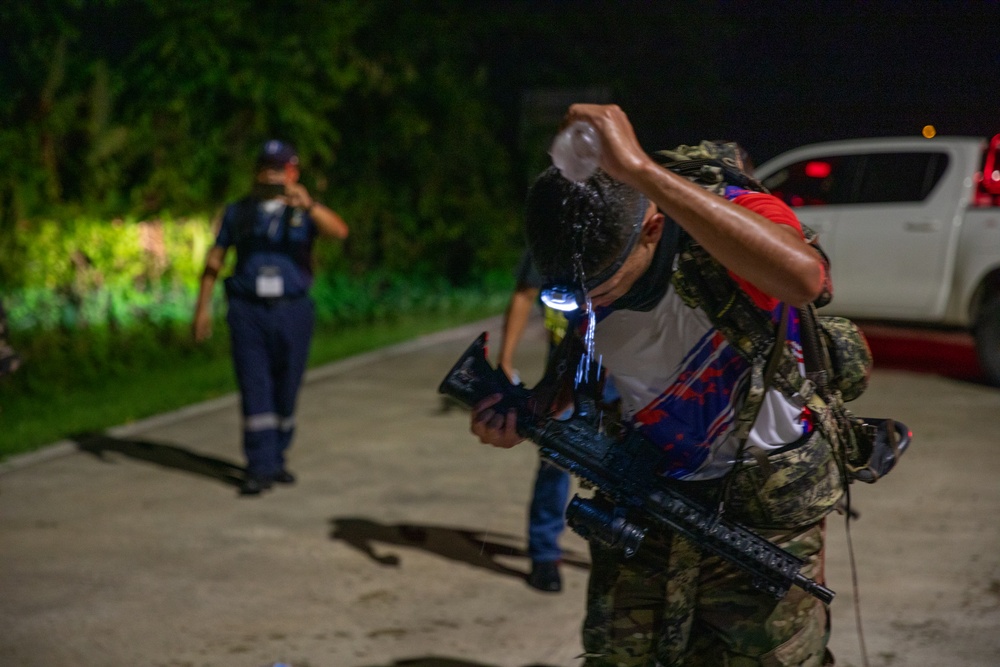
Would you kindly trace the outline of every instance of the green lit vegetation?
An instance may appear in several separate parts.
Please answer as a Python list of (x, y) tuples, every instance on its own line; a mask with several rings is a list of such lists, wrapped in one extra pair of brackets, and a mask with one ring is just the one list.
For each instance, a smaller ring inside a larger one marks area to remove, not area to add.
[[(221, 285), (215, 296), (215, 337), (200, 346), (191, 341), (190, 324), (202, 259), (213, 238), (209, 217), (154, 221), (73, 219), (63, 224), (44, 221), (31, 223), (36, 233), (12, 254), (11, 273), (21, 277), (2, 293), (11, 331), (11, 343), (26, 361), (21, 371), (0, 382), (0, 458), (27, 451), (74, 434), (92, 432), (234, 391)], [(458, 285), (443, 276), (422, 272), (392, 274), (376, 267), (360, 275), (331, 267), (343, 253), (338, 242), (318, 244), (317, 276), (312, 291), (318, 323), (310, 364), (322, 364), (501, 311), (512, 286), (511, 270), (480, 271), (479, 277)]]
[[(221, 205), (247, 193), (256, 148), (269, 137), (289, 140), (299, 148), (303, 185), (346, 219), (352, 232), (344, 243), (317, 243), (315, 364), (501, 310), (511, 285), (511, 272), (521, 254), (520, 215), (526, 182), (549, 162), (545, 150), (564, 108), (546, 93), (588, 90), (624, 103), (646, 97), (649, 75), (636, 66), (646, 62), (649, 43), (673, 44), (671, 71), (655, 73), (656, 86), (685, 104), (717, 74), (699, 45), (720, 42), (702, 35), (712, 15), (689, 6), (673, 14), (658, 2), (644, 16), (630, 4), (608, 3), (595, 15), (554, 5), (513, 12), (506, 3), (369, 0), (289, 0), (278, 4), (245, 0), (65, 0), (53, 2), (0, 2), (0, 25), (16, 26), (0, 46), (0, 297), (10, 316), (11, 343), (27, 362), (19, 373), (0, 382), (0, 456), (26, 450), (76, 432), (100, 429), (233, 390), (220, 291), (216, 303), (216, 337), (205, 347), (192, 344), (189, 329), (196, 283)], [(602, 42), (608, 25), (629, 26), (632, 49)], [(656, 125), (679, 116), (675, 107), (650, 107)], [(667, 24), (675, 31), (669, 39), (660, 34)]]
[[(503, 118), (493, 101), (480, 47), (482, 26), (471, 21), (462, 3), (400, 3), (377, 0), (297, 0), (268, 6), (248, 0), (208, 3), (197, 0), (96, 0), (92, 2), (0, 3), (0, 24), (19, 26), (0, 46), (0, 89), (0, 152), (0, 292), (42, 286), (31, 257), (46, 256), (45, 265), (87, 287), (93, 265), (119, 253), (118, 241), (103, 234), (101, 247), (68, 244), (61, 233), (82, 238), (80, 227), (115, 226), (124, 237), (141, 236), (148, 252), (181, 221), (211, 219), (223, 204), (246, 193), (257, 148), (267, 138), (290, 139), (299, 149), (303, 184), (350, 222), (349, 241), (322, 257), (324, 270), (359, 276), (375, 269), (396, 275), (441, 276), (456, 285), (478, 280), (486, 272), (517, 262), (521, 178), (513, 176), (513, 150), (502, 140), (517, 118)], [(139, 278), (123, 257), (122, 280)]]
[(520, 177), (515, 176), (513, 146), (505, 143), (517, 118), (503, 118), (492, 97), (480, 47), (484, 25), (474, 27), (461, 3), (403, 4), (378, 0), (296, 0), (269, 7), (247, 0), (207, 3), (198, 1), (98, 0), (94, 2), (0, 3), (0, 23), (19, 27), (0, 47), (0, 133), (0, 297), (8, 313), (13, 347), (26, 359), (22, 370), (0, 382), (0, 458), (77, 433), (102, 429), (234, 390), (220, 285), (215, 303), (216, 335), (204, 346), (195, 346), (188, 333), (198, 279), (221, 205), (246, 193), (257, 145), (272, 136), (292, 141), (299, 148), (304, 185), (347, 220), (352, 233), (345, 243), (318, 243), (314, 292), (318, 322), (311, 363), (321, 364), (501, 310), (520, 249), (518, 221)]
[[(75, 355), (75, 359), (91, 364), (90, 370), (72, 366), (56, 373), (56, 365), (73, 361), (29, 357), (22, 371), (0, 383), (0, 458), (33, 450), (48, 443), (77, 434), (97, 431), (236, 391), (225, 326), (219, 321), (215, 335), (204, 347), (193, 347), (178, 343), (155, 353), (137, 354), (127, 348), (142, 344), (136, 335), (130, 345), (119, 346), (134, 365), (94, 361), (103, 355)], [(398, 313), (382, 313), (377, 319), (359, 320), (351, 324), (319, 324), (313, 341), (310, 366), (320, 365), (413, 338), (417, 336), (498, 313), (502, 309), (510, 292), (497, 288), (491, 291), (469, 290), (452, 292), (449, 303), (424, 301), (416, 307), (397, 299)], [(380, 300), (379, 309), (391, 306), (392, 301)], [(155, 337), (145, 342), (155, 346)], [(44, 379), (52, 374), (56, 379)]]

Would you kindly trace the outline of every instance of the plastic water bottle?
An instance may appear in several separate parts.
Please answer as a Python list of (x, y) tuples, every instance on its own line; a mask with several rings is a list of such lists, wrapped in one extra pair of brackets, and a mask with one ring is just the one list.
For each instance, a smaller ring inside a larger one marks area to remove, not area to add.
[(598, 165), (601, 152), (601, 144), (599, 135), (593, 126), (585, 121), (575, 121), (556, 136), (549, 151), (554, 166), (558, 168), (563, 176), (569, 180), (578, 182), (586, 180), (593, 174)]

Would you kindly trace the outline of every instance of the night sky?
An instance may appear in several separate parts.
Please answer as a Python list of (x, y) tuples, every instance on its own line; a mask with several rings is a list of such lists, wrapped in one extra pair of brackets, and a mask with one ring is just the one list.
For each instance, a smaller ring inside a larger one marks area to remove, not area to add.
[[(735, 139), (746, 145), (758, 164), (782, 151), (808, 142), (870, 136), (919, 135), (923, 125), (933, 124), (940, 135), (991, 136), (1000, 131), (1000, 2), (930, 2), (923, 0), (892, 2), (669, 2), (665, 0), (603, 2), (582, 0), (519, 2), (512, 0), (506, 5), (513, 14), (540, 16), (563, 32), (555, 43), (523, 33), (506, 35), (498, 52), (511, 59), (525, 85), (544, 85), (603, 83), (614, 89), (614, 99), (631, 115), (641, 142), (648, 150), (706, 139)], [(604, 65), (604, 74), (596, 77), (583, 63)]]
[(925, 124), (933, 124), (940, 135), (991, 136), (1000, 131), (1000, 3), (937, 2), (859, 3), (853, 5), (885, 9), (817, 12), (749, 15), (739, 35), (739, 53), (732, 52), (725, 80), (734, 95), (733, 121), (736, 129), (762, 158), (805, 142), (868, 136), (918, 135)]

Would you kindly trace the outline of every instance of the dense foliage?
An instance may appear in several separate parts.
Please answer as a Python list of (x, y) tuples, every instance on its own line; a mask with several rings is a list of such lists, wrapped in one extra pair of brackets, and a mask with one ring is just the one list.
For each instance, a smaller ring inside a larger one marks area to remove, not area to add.
[[(217, 354), (225, 350), (224, 328), (216, 340), (199, 350), (190, 340), (189, 327), (205, 252), (213, 240), (211, 222), (204, 218), (142, 222), (128, 219), (111, 222), (78, 218), (63, 223), (37, 222), (31, 241), (19, 248), (26, 286), (6, 291), (3, 301), (18, 350), (29, 362), (13, 380), (13, 386), (0, 389), (49, 391), (131, 373), (184, 356)], [(396, 274), (374, 269), (357, 276), (339, 271), (320, 271), (312, 290), (320, 326), (339, 327), (385, 322), (422, 313), (432, 315), (465, 310), (481, 312), (483, 303), (499, 311), (509, 289), (509, 271), (496, 271), (467, 286), (454, 286), (441, 277)], [(215, 290), (215, 314), (224, 314), (222, 290)], [(325, 257), (333, 257), (338, 250), (335, 244), (327, 243)]]
[[(269, 137), (288, 139), (299, 147), (305, 186), (349, 221), (351, 236), (345, 243), (319, 244), (319, 272), (314, 290), (320, 319), (327, 324), (369, 321), (505, 292), (521, 249), (519, 226), (521, 199), (528, 180), (546, 163), (545, 146), (567, 103), (584, 99), (619, 101), (677, 125), (677, 112), (693, 86), (712, 80), (712, 67), (691, 44), (698, 32), (686, 29), (703, 15), (692, 2), (670, 12), (656, 4), (583, 2), (581, 11), (567, 11), (564, 3), (433, 0), (405, 3), (388, 0), (171, 0), (42, 0), (0, 3), (0, 169), (0, 297), (8, 307), (16, 346), (30, 359), (12, 390), (46, 389), (135, 370), (173, 355), (219, 353), (193, 350), (187, 332), (199, 271), (220, 206), (247, 191), (256, 148)], [(656, 86), (673, 92), (670, 104), (637, 104), (651, 88), (634, 85), (649, 76), (646, 48), (670, 31), (677, 69), (655, 72)], [(604, 39), (609, 24), (631, 36), (614, 45)]]
[(49, 393), (138, 371), (182, 357), (225, 353), (224, 335), (199, 350), (190, 342), (188, 330), (201, 267), (221, 205), (247, 191), (256, 149), (267, 138), (289, 139), (299, 148), (305, 186), (349, 221), (352, 236), (344, 243), (318, 243), (318, 277), (313, 291), (321, 326), (354, 324), (464, 307), (503, 294), (519, 251), (517, 198), (511, 185), (509, 150), (503, 146), (475, 38), (463, 25), (460, 3), (399, 3), (374, 0), (290, 0), (283, 2), (173, 0), (43, 0), (0, 4), (0, 80), (0, 161), (0, 295), (8, 311), (15, 346), (29, 363), (0, 391)]
[(500, 142), (473, 36), (459, 19), (458, 4), (372, 2), (368, 0), (293, 0), (281, 3), (124, 0), (5, 3), (0, 8), (0, 25), (16, 26), (16, 33), (0, 42), (0, 84), (7, 93), (0, 101), (0, 220), (4, 259), (0, 281), (7, 289), (32, 284), (22, 251), (41, 231), (39, 220), (69, 221), (85, 211), (87, 218), (161, 220), (210, 215), (221, 203), (245, 192), (256, 147), (267, 137), (292, 140), (300, 149), (305, 185), (349, 219), (353, 234), (332, 268), (359, 274), (377, 267), (383, 271), (442, 275), (453, 282), (464, 282), (516, 258), (517, 206), (511, 193), (509, 155)]

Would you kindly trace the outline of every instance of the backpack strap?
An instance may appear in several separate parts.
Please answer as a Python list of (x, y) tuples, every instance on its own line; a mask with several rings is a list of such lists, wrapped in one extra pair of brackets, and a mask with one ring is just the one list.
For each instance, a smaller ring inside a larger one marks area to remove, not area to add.
[(307, 247), (299, 248), (290, 240), (290, 227), (296, 209), (286, 205), (280, 219), (281, 234), (276, 244), (265, 236), (256, 236), (253, 231), (258, 219), (259, 200), (252, 197), (246, 197), (233, 204), (235, 243), (238, 253), (246, 255), (261, 251), (276, 251), (288, 256), (306, 271), (312, 272), (311, 256)]
[[(785, 397), (802, 406), (815, 398), (815, 380), (802, 378), (796, 358), (784, 340), (786, 324), (776, 330), (770, 314), (760, 309), (736, 283), (725, 269), (686, 233), (682, 233), (672, 282), (675, 289), (688, 306), (701, 308), (726, 339), (751, 366), (751, 378), (747, 396), (737, 418), (736, 431), (742, 442), (748, 437), (768, 387), (773, 384)], [(655, 153), (654, 158), (663, 166), (716, 194), (725, 197), (727, 185), (733, 185), (765, 193), (768, 189), (742, 170), (739, 162), (725, 152), (734, 146), (703, 142), (697, 146), (683, 146)], [(802, 347), (811, 349), (816, 373), (829, 368), (829, 359), (818, 340), (818, 332), (815, 325), (810, 329), (814, 335), (803, 336)], [(817, 233), (803, 225), (803, 233), (807, 242), (819, 255), (826, 268), (830, 262), (817, 243)], [(815, 324), (814, 305), (799, 310), (800, 320)], [(817, 305), (828, 303), (832, 295), (827, 269), (827, 278)], [(780, 334), (782, 343), (774, 345)], [(787, 308), (783, 308), (783, 317), (787, 317)]]
[(743, 404), (736, 418), (736, 433), (740, 439), (746, 441), (763, 401), (767, 388), (774, 385), (787, 397), (804, 406), (814, 392), (799, 372), (798, 361), (785, 341), (788, 320), (791, 308), (785, 303), (782, 308), (781, 320), (776, 327), (770, 315), (758, 307), (730, 276), (727, 271), (698, 244), (686, 235), (677, 256), (677, 265), (672, 278), (674, 288), (688, 306), (702, 309), (715, 327), (751, 366), (750, 384)]
[[(870, 435), (864, 423), (845, 408), (845, 398), (834, 381), (834, 368), (816, 309), (830, 303), (832, 296), (828, 258), (818, 244), (816, 232), (803, 224), (804, 239), (818, 255), (826, 270), (824, 283), (817, 299), (798, 311), (806, 378), (799, 371), (799, 362), (782, 337), (786, 334), (788, 307), (783, 305), (782, 321), (776, 330), (769, 314), (758, 308), (721, 265), (686, 234), (681, 240), (672, 281), (676, 291), (688, 306), (701, 308), (727, 340), (751, 365), (750, 385), (742, 407), (736, 417), (735, 431), (740, 441), (737, 457), (737, 467), (742, 458), (746, 442), (758, 414), (768, 387), (773, 386), (792, 402), (811, 411), (814, 425), (830, 442), (846, 483), (848, 473), (867, 464)], [(739, 160), (733, 160), (721, 146), (703, 143), (696, 147), (681, 146), (671, 151), (661, 151), (653, 156), (662, 165), (715, 194), (726, 197), (728, 184), (767, 193), (766, 188), (742, 170)], [(751, 451), (766, 474), (766, 457)], [(853, 389), (855, 396), (865, 389), (863, 385)], [(735, 468), (727, 477), (727, 486), (734, 476)]]
[(234, 226), (234, 240), (238, 250), (251, 241), (253, 237), (253, 233), (257, 218), (257, 200), (250, 197), (245, 197), (233, 204)]

